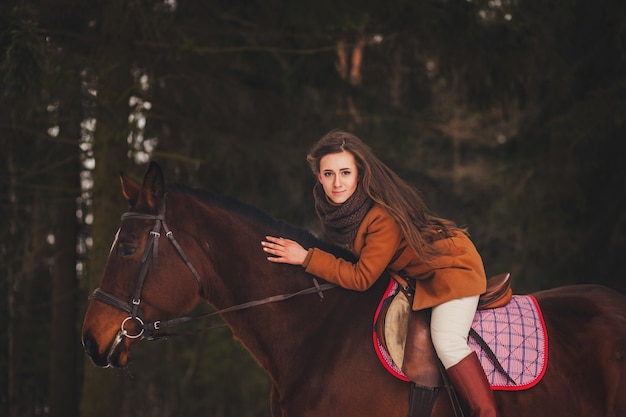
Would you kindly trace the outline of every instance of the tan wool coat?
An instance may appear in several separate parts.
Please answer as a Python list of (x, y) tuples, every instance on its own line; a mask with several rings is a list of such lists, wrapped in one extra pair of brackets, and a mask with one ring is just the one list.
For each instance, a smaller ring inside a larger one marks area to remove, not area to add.
[(348, 289), (363, 291), (371, 287), (387, 268), (395, 272), (400, 272), (416, 279), (416, 289), (413, 306), (414, 311), (435, 306), (450, 300), (484, 293), (486, 289), (486, 276), (481, 258), (471, 240), (462, 233), (436, 241), (435, 245), (442, 254), (429, 262), (425, 262), (408, 246), (396, 221), (379, 205), (375, 204), (362, 221), (351, 249), (358, 258), (356, 263), (350, 262), (316, 248), (311, 248), (303, 264), (307, 272)]

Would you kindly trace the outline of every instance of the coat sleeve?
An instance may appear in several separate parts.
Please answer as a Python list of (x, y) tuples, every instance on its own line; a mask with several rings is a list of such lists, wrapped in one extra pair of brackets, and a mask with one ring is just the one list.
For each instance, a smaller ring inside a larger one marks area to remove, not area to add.
[(393, 218), (381, 209), (372, 209), (371, 213), (365, 218), (358, 232), (354, 251), (358, 258), (355, 264), (316, 248), (311, 248), (303, 266), (307, 272), (347, 289), (364, 291), (371, 287), (388, 266), (401, 242), (402, 236), (400, 228)]

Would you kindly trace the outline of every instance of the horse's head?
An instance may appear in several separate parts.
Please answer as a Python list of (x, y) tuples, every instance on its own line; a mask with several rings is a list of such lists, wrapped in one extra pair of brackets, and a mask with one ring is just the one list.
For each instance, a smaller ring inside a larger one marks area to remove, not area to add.
[(122, 192), (131, 204), (130, 210), (122, 216), (122, 224), (113, 243), (99, 287), (95, 292), (86, 312), (83, 325), (82, 338), (84, 349), (97, 366), (125, 366), (128, 361), (130, 347), (139, 340), (158, 328), (158, 321), (169, 319), (189, 310), (199, 299), (198, 285), (202, 291), (202, 283), (199, 275), (179, 244), (169, 229), (166, 216), (166, 200), (163, 173), (156, 163), (152, 163), (141, 186), (121, 174)]

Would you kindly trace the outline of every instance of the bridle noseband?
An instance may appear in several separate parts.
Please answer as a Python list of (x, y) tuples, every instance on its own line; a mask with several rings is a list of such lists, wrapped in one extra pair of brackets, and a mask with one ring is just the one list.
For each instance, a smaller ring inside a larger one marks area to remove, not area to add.
[[(92, 298), (117, 308), (130, 314), (122, 322), (120, 327), (121, 335), (131, 339), (146, 338), (150, 340), (157, 339), (154, 332), (167, 327), (224, 313), (235, 311), (284, 300), (300, 295), (312, 293), (318, 293), (321, 299), (325, 298), (322, 291), (336, 287), (336, 284), (328, 283), (321, 285), (313, 278), (314, 287), (304, 289), (295, 293), (276, 295), (261, 300), (257, 300), (234, 306), (200, 316), (190, 317), (182, 317), (164, 321), (156, 321), (146, 324), (140, 308), (141, 294), (149, 266), (151, 261), (158, 267), (158, 241), (163, 230), (179, 255), (193, 274), (198, 284), (200, 294), (204, 291), (203, 281), (196, 269), (191, 263), (169, 228), (165, 220), (165, 206), (166, 198), (164, 198), (161, 210), (158, 215), (132, 212), (126, 212), (121, 217), (122, 221), (131, 219), (154, 220), (155, 224), (149, 234), (148, 240), (141, 258), (141, 266), (135, 285), (131, 301), (127, 302), (112, 294), (108, 293), (100, 288), (96, 288), (92, 294)], [(125, 326), (130, 321), (135, 322), (140, 330), (134, 334), (129, 333)]]

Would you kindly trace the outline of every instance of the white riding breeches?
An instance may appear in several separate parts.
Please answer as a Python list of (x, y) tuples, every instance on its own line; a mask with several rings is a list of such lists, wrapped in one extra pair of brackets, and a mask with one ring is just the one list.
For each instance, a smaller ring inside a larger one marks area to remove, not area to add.
[(459, 362), (471, 353), (468, 343), (468, 336), (477, 308), (479, 295), (459, 299), (455, 299), (436, 306), (432, 308), (431, 323), (430, 325), (432, 341), (436, 352), (446, 370)]

